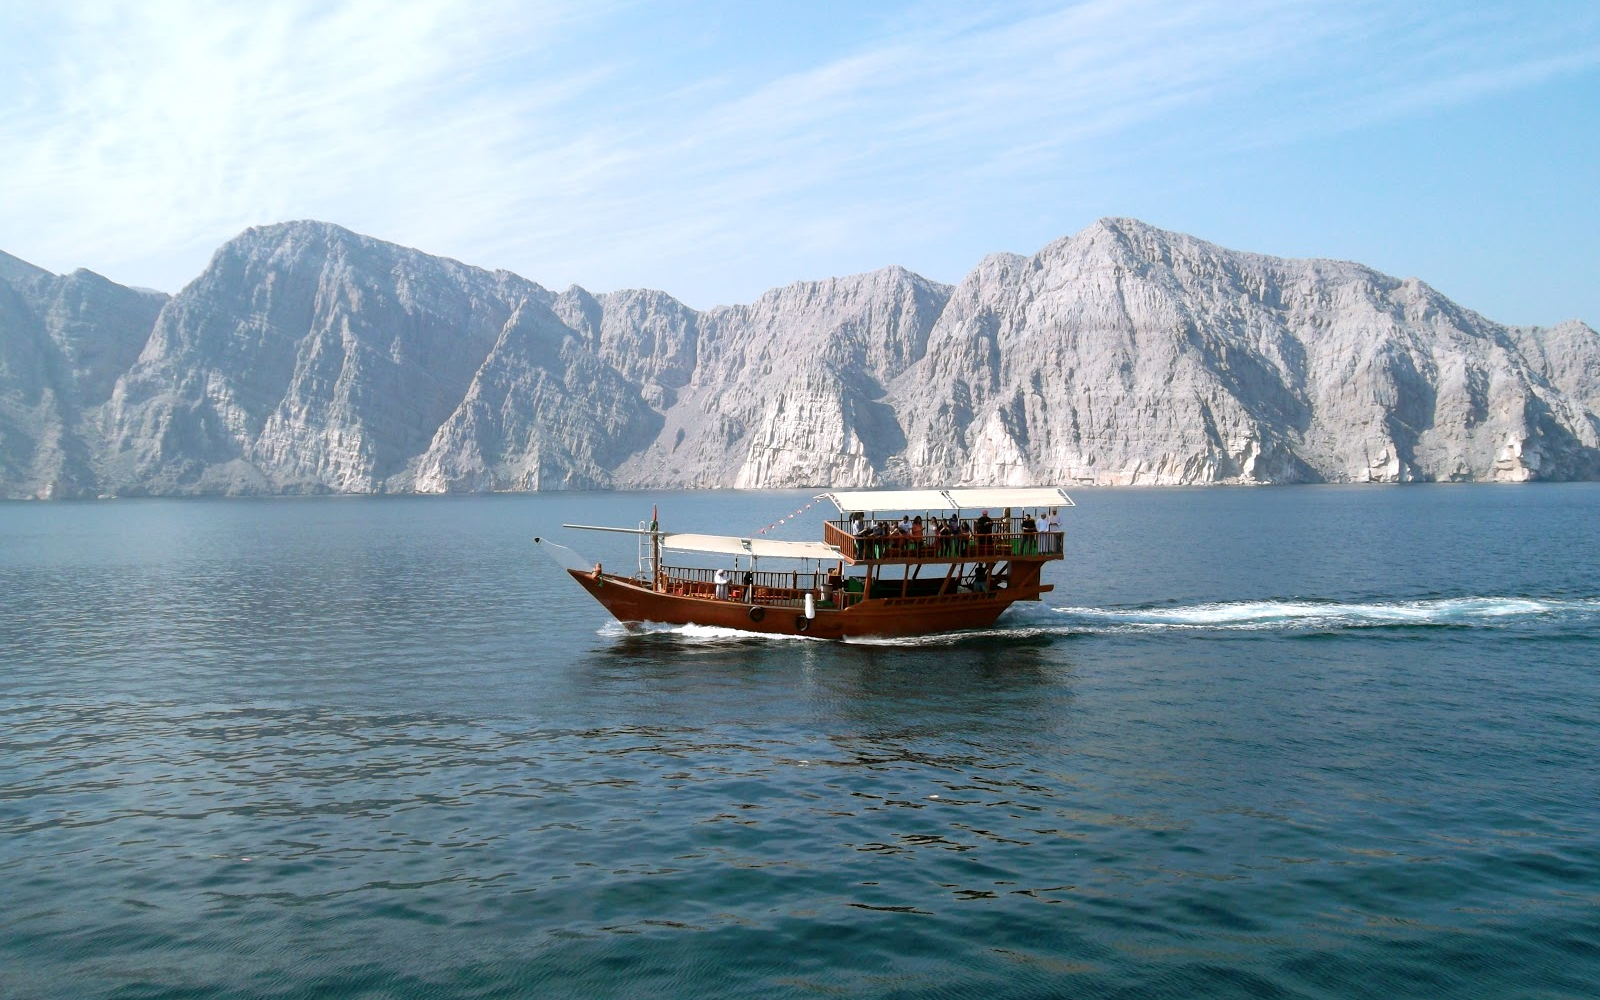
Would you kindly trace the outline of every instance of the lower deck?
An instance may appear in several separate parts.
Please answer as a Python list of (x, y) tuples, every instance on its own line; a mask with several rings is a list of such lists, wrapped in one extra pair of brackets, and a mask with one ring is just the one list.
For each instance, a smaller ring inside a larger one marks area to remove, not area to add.
[[(727, 581), (719, 591), (715, 569), (663, 566), (652, 589), (673, 596), (728, 600), (742, 603), (784, 607), (800, 607), (809, 593), (817, 605), (845, 609), (868, 599), (912, 599), (941, 598), (963, 593), (1006, 589), (1031, 590), (1031, 594), (1018, 593), (1014, 599), (1037, 599), (1037, 595), (1053, 588), (1039, 585), (1039, 563), (1031, 558), (993, 563), (916, 563), (882, 567), (862, 575), (846, 575), (840, 570), (804, 572), (735, 571), (727, 574)], [(633, 578), (639, 586), (652, 587), (648, 574)]]
[(728, 575), (727, 583), (717, 583), (717, 570), (664, 566), (653, 578), (648, 573), (630, 577), (594, 571), (570, 570), (571, 575), (620, 621), (710, 625), (765, 633), (808, 634), (821, 638), (845, 638), (853, 636), (903, 636), (988, 627), (1013, 603), (1036, 599), (1053, 587), (1039, 584), (1043, 560), (1023, 558), (997, 563), (951, 563), (907, 565), (861, 575), (845, 575), (842, 569), (808, 572), (747, 571)]
[(770, 634), (808, 635), (815, 638), (838, 639), (873, 636), (895, 637), (990, 627), (1020, 596), (1002, 589), (923, 597), (861, 598), (842, 608), (814, 601), (812, 616), (806, 614), (803, 596), (797, 601), (787, 597), (766, 603), (750, 603), (729, 597), (660, 593), (631, 578), (571, 570), (571, 575), (619, 621), (711, 626)]

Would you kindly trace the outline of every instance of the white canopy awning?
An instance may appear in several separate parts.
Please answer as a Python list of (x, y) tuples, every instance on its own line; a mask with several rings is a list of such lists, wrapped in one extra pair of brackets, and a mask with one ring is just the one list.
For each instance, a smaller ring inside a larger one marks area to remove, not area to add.
[(748, 556), (759, 558), (781, 558), (835, 561), (842, 558), (842, 553), (834, 547), (821, 542), (790, 541), (689, 533), (663, 533), (661, 544), (664, 549)]
[(820, 494), (818, 498), (830, 501), (843, 513), (854, 511), (890, 511), (937, 510), (952, 509), (952, 503), (946, 490), (883, 490), (879, 491), (845, 491)]
[(1037, 507), (1074, 506), (1073, 500), (1060, 487), (1043, 487), (1021, 488), (1011, 487), (1007, 488), (961, 488), (948, 490), (958, 509), (1021, 507)]
[(1075, 506), (1070, 497), (1060, 487), (996, 487), (992, 488), (955, 488), (940, 490), (841, 491), (821, 494), (819, 498), (832, 502), (841, 512), (870, 511), (966, 510), (985, 508), (1025, 508)]

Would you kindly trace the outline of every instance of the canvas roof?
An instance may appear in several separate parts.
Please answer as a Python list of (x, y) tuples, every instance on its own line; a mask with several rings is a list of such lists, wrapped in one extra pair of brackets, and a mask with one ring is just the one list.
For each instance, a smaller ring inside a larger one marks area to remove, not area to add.
[(663, 549), (749, 556), (760, 558), (784, 558), (835, 561), (842, 558), (842, 553), (834, 547), (821, 542), (791, 541), (689, 533), (663, 533), (661, 542)]
[(985, 508), (1030, 508), (1074, 505), (1070, 497), (1060, 487), (995, 487), (991, 488), (962, 488), (918, 490), (837, 491), (818, 495), (820, 499), (828, 499), (842, 512), (865, 511), (970, 510)]

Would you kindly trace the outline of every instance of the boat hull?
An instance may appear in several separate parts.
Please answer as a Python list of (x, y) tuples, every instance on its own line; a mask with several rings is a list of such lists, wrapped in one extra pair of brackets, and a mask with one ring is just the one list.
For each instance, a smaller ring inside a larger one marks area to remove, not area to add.
[(569, 574), (619, 621), (713, 626), (765, 634), (801, 635), (822, 639), (842, 639), (854, 637), (903, 637), (990, 627), (1011, 604), (1038, 596), (1019, 591), (966, 592), (930, 597), (864, 599), (846, 609), (817, 608), (813, 619), (806, 619), (802, 610), (794, 607), (753, 605), (738, 601), (658, 593), (628, 578), (569, 569)]

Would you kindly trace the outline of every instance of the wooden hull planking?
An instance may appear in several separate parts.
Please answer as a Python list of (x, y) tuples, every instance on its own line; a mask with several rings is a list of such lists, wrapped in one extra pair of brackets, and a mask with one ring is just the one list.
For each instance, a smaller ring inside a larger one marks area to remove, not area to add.
[[(991, 627), (1004, 611), (1019, 600), (1036, 600), (1040, 592), (1052, 588), (1038, 587), (960, 593), (937, 596), (868, 598), (843, 609), (816, 607), (815, 619), (805, 619), (802, 608), (754, 605), (738, 601), (659, 593), (630, 578), (569, 569), (570, 575), (619, 621), (722, 627), (755, 633), (797, 635), (833, 640), (855, 637), (904, 637)], [(759, 616), (752, 617), (752, 608), (759, 609)], [(1032, 578), (1038, 579), (1036, 566)]]

